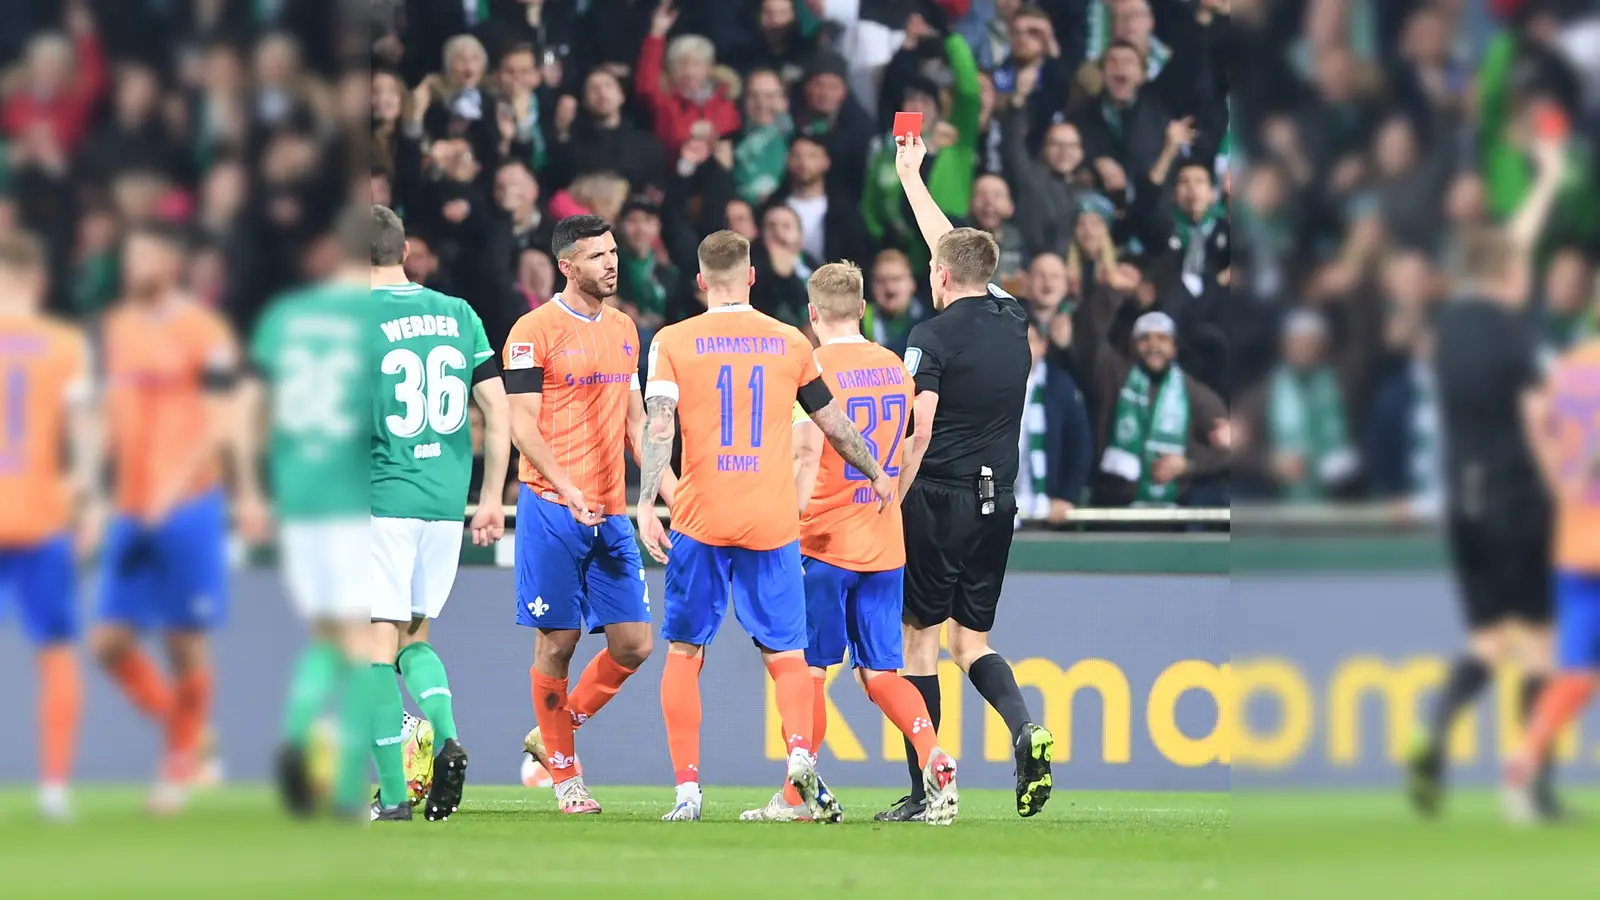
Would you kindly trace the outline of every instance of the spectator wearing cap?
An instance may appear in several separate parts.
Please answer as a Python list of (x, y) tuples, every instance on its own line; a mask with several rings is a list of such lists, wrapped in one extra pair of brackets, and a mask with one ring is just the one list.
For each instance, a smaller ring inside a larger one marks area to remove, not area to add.
[(776, 72), (766, 69), (759, 69), (746, 76), (744, 96), (744, 127), (734, 139), (734, 163), (732, 172), (735, 192), (749, 204), (763, 204), (783, 180), (787, 165), (787, 149), (796, 129), (789, 113), (789, 100), (783, 82)]
[(36, 35), (27, 43), (21, 76), (0, 107), (0, 134), (29, 148), (35, 158), (54, 152), (66, 156), (74, 152), (89, 132), (90, 120), (106, 86), (106, 63), (92, 17), (84, 6), (75, 5), (67, 20), (70, 36), (47, 32)]
[(798, 132), (807, 134), (824, 142), (833, 163), (830, 180), (831, 184), (850, 196), (861, 196), (869, 146), (875, 134), (873, 119), (850, 92), (848, 80), (849, 69), (842, 57), (825, 51), (813, 59), (791, 104), (792, 115)]
[(1198, 484), (1210, 488), (1228, 471), (1229, 450), (1213, 443), (1212, 432), (1227, 419), (1227, 411), (1219, 396), (1176, 364), (1176, 327), (1170, 315), (1148, 311), (1134, 323), (1132, 355), (1110, 345), (1095, 349), (1091, 381), (1094, 387), (1095, 430), (1098, 466), (1095, 482), (1096, 504), (1108, 506), (1137, 506), (1211, 505), (1219, 498), (1188, 496)]
[(1280, 362), (1263, 387), (1240, 398), (1239, 416), (1250, 439), (1242, 442), (1241, 454), (1252, 458), (1246, 470), (1264, 473), (1278, 499), (1299, 503), (1319, 501), (1348, 490), (1358, 473), (1358, 461), (1352, 441), (1345, 393), (1327, 358), (1327, 327), (1321, 316), (1312, 310), (1295, 310), (1284, 322)]
[(622, 175), (636, 192), (665, 189), (667, 156), (661, 142), (653, 134), (636, 126), (625, 114), (626, 95), (619, 77), (607, 68), (591, 71), (584, 80), (581, 112), (577, 99), (566, 95), (557, 101), (553, 125), (553, 141), (545, 177), (550, 185), (565, 186), (577, 177), (596, 172), (611, 171)]
[(789, 148), (786, 181), (776, 194), (774, 199), (792, 209), (801, 221), (802, 249), (813, 260), (852, 260), (865, 258), (871, 251), (871, 245), (856, 202), (850, 197), (828, 187), (827, 176), (831, 163), (826, 147), (821, 141), (804, 134), (797, 136)]
[(1069, 279), (1073, 292), (1082, 297), (1089, 297), (1102, 289), (1125, 293), (1131, 292), (1138, 279), (1136, 270), (1130, 275), (1119, 259), (1119, 251), (1112, 234), (1115, 221), (1115, 210), (1110, 200), (1100, 194), (1083, 194), (1075, 220), (1072, 243), (1066, 257)]
[(710, 39), (697, 35), (679, 35), (668, 45), (665, 37), (679, 15), (671, 6), (663, 5), (654, 11), (649, 35), (643, 43), (636, 69), (635, 90), (641, 102), (651, 111), (655, 134), (672, 157), (692, 138), (713, 140), (737, 131), (740, 126), (740, 116), (735, 102), (728, 96), (727, 89), (711, 77), (716, 54)]

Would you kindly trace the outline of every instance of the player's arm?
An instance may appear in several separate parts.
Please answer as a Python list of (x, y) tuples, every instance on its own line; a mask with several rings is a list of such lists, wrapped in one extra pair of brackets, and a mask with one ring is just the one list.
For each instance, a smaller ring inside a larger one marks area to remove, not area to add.
[[(105, 503), (103, 498), (101, 477), (104, 470), (104, 442), (103, 413), (85, 363), (80, 376), (67, 386), (64, 399), (68, 410), (69, 472), (73, 494), (79, 508), (78, 551), (86, 555), (98, 541), (104, 518)], [(87, 360), (87, 348), (83, 356)]]
[(643, 447), (640, 456), (641, 481), (638, 505), (641, 515), (652, 509), (661, 492), (661, 487), (669, 471), (675, 436), (677, 397), (656, 391), (645, 398), (645, 420), (643, 428)]
[(267, 537), (268, 525), (266, 494), (261, 484), (259, 460), (261, 424), (266, 421), (269, 392), (264, 380), (254, 368), (247, 366), (240, 379), (235, 394), (234, 405), (235, 417), (230, 438), (230, 460), (236, 482), (236, 515), (241, 533), (249, 540), (263, 540)]
[(833, 398), (824, 381), (819, 376), (800, 388), (797, 399), (818, 429), (844, 460), (867, 476), (880, 500), (880, 512), (894, 497), (894, 484), (889, 480), (861, 434)]
[(501, 506), (510, 458), (511, 430), (511, 417), (506, 389), (495, 358), (489, 357), (474, 370), (473, 397), (484, 417), (485, 429), (483, 441), (484, 467), (479, 500), (479, 508), (492, 503), (497, 509)]
[(797, 403), (795, 410), (793, 426), (794, 460), (794, 475), (796, 484), (798, 510), (803, 513), (814, 493), (822, 454), (823, 436), (821, 431)]
[[(636, 382), (634, 388), (630, 393), (626, 427), (626, 437), (628, 448), (636, 463), (642, 467), (644, 456), (646, 411), (642, 392)], [(669, 464), (663, 475), (659, 491), (660, 498), (670, 511), (673, 505), (677, 483), (677, 479)]]
[(922, 237), (931, 251), (936, 249), (939, 240), (954, 227), (931, 194), (921, 175), (921, 166), (928, 150), (920, 135), (896, 135), (896, 169), (905, 196), (912, 211)]
[(898, 490), (903, 497), (913, 484), (931, 438), (932, 426), (939, 399), (938, 392), (924, 390), (916, 394), (908, 426), (905, 453), (898, 482)]
[(1527, 297), (1532, 291), (1534, 275), (1534, 255), (1550, 211), (1559, 192), (1565, 169), (1565, 148), (1562, 142), (1542, 139), (1535, 141), (1533, 152), (1537, 174), (1533, 187), (1507, 228), (1507, 237), (1514, 257), (1515, 275), (1518, 285), (1518, 296)]
[(163, 475), (157, 475), (158, 481), (148, 516), (153, 523), (165, 519), (200, 473), (226, 451), (235, 469), (239, 468), (237, 442), (230, 437), (237, 418), (238, 355), (230, 337), (224, 334), (212, 347), (205, 359), (200, 376), (202, 399), (202, 426), (200, 435)]

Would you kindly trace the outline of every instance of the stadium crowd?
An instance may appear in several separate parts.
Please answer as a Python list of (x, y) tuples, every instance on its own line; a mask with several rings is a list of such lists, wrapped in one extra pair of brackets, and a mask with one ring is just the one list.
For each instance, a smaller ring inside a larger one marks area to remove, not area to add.
[[(896, 110), (922, 112), (929, 186), (948, 216), (994, 233), (1003, 252), (999, 280), (1034, 313), (1036, 363), (1021, 445), (1020, 507), (1028, 519), (1067, 523), (1076, 504), (1124, 505), (1166, 496), (1100, 471), (1107, 447), (1166, 439), (1185, 448), (1152, 468), (1189, 505), (1227, 505), (1231, 499), (1425, 498), (1437, 480), (1425, 365), (1428, 307), (1446, 293), (1452, 228), (1512, 210), (1531, 178), (1519, 143), (1531, 94), (1555, 97), (1575, 121), (1567, 192), (1545, 244), (1539, 314), (1556, 344), (1589, 327), (1600, 222), (1594, 22), (1555, 0), (1385, 0), (729, 0), (372, 0), (373, 27), (347, 40), (326, 24), (336, 3), (16, 0), (0, 5), (0, 229), (29, 228), (49, 241), (55, 310), (89, 320), (118, 297), (120, 236), (134, 222), (179, 222), (191, 239), (187, 286), (247, 334), (270, 296), (335, 264), (330, 220), (347, 199), (390, 205), (402, 213), (413, 245), (406, 269), (415, 281), (469, 300), (497, 345), (520, 315), (562, 289), (548, 243), (556, 219), (588, 211), (615, 223), (622, 252), (619, 303), (644, 336), (700, 310), (693, 251), (702, 235), (727, 226), (755, 241), (756, 306), (805, 329), (805, 277), (826, 260), (854, 259), (867, 271), (869, 336), (900, 352), (911, 326), (928, 315), (927, 255), (898, 189), (888, 131)], [(1142, 388), (1159, 414), (1141, 425), (1118, 401)]]

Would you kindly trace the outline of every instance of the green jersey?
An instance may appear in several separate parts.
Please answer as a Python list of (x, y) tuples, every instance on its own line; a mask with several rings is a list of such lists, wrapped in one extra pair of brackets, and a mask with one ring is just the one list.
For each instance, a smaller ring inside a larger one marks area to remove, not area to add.
[(254, 333), (250, 353), (253, 366), (270, 385), (272, 402), (268, 457), (274, 503), (279, 517), (286, 521), (334, 517), (366, 516), (370, 509), (370, 381), (364, 361), (363, 320), (369, 306), (366, 286), (330, 283), (294, 290), (275, 299), (268, 307)]
[(466, 302), (413, 284), (373, 287), (367, 339), (372, 342), (370, 359), (378, 366), (374, 392), (371, 450), (372, 516), (445, 521), (463, 519), (473, 464), (473, 444), (467, 416), (468, 397), (474, 370), (494, 355), (478, 316)]

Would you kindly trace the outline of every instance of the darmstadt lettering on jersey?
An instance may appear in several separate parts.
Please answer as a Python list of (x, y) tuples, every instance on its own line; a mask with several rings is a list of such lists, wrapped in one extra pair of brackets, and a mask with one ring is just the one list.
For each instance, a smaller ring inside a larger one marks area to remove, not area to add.
[(787, 341), (780, 337), (716, 337), (695, 338), (695, 354), (700, 355), (716, 353), (751, 354), (785, 356), (787, 351)]
[(635, 373), (631, 371), (620, 373), (609, 373), (595, 372), (579, 376), (569, 373), (565, 377), (565, 385), (570, 386), (590, 386), (630, 382)]
[(457, 320), (453, 317), (441, 315), (414, 315), (394, 319), (382, 323), (381, 328), (391, 343), (423, 336), (460, 337)]
[(755, 455), (719, 454), (717, 458), (717, 467), (719, 472), (760, 472), (760, 457)]
[(906, 370), (902, 365), (892, 367), (877, 367), (846, 370), (834, 374), (839, 389), (846, 389), (904, 384), (906, 377)]

